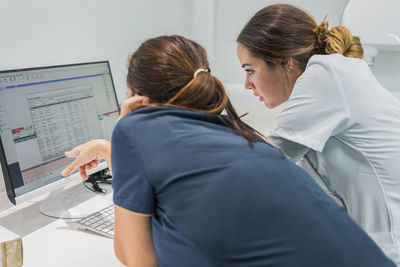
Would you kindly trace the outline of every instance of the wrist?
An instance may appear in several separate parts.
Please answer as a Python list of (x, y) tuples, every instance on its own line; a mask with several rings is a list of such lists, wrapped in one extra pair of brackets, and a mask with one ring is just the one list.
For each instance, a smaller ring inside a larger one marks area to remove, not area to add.
[(101, 158), (105, 158), (103, 159), (108, 160), (111, 156), (111, 143), (108, 141), (104, 139), (94, 139), (93, 142), (96, 148), (96, 154)]

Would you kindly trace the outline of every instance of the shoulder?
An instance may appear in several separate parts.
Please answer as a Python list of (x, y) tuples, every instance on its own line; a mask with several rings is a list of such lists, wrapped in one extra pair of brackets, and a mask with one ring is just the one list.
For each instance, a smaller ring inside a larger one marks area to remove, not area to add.
[(331, 95), (332, 93), (336, 95), (339, 91), (343, 95), (343, 89), (348, 85), (359, 79), (360, 75), (363, 76), (370, 71), (364, 60), (356, 58), (349, 58), (339, 54), (332, 54), (330, 55), (315, 55), (310, 58), (305, 70), (297, 80), (295, 86), (297, 88), (301, 88), (301, 90), (306, 92), (310, 91), (314, 94), (319, 94), (317, 95), (326, 94)]
[(332, 136), (342, 131), (347, 128), (349, 124), (350, 114), (347, 98), (342, 85), (347, 79), (343, 80), (337, 69), (337, 61), (341, 60), (340, 55), (318, 55), (311, 58), (306, 69), (301, 76), (297, 79), (292, 92), (288, 100), (284, 105), (277, 119), (275, 127), (272, 131), (272, 135), (277, 136), (302, 145), (321, 152), (327, 140)]
[(136, 144), (140, 151), (148, 155), (152, 152), (157, 153), (164, 148), (168, 151), (170, 150), (169, 146), (174, 143), (173, 149), (176, 151), (180, 149), (187, 150), (187, 146), (200, 146), (212, 142), (216, 143), (220, 141), (225, 143), (232, 139), (232, 142), (236, 141), (237, 134), (231, 129), (226, 126), (217, 115), (193, 111), (181, 108), (176, 108), (161, 106), (159, 107), (143, 107), (127, 115), (119, 121), (114, 130), (113, 136), (113, 140), (120, 140), (120, 142), (125, 142), (129, 140)]
[(170, 122), (170, 120), (177, 120), (181, 119), (186, 120), (194, 120), (214, 122), (214, 123), (219, 121), (218, 116), (214, 114), (208, 114), (200, 112), (193, 111), (188, 109), (182, 108), (163, 106), (150, 106), (146, 107), (143, 107), (132, 112), (127, 115), (120, 120), (118, 124), (125, 125), (132, 125), (133, 122), (138, 123), (142, 123), (148, 121), (158, 121), (163, 124), (166, 124)]
[(158, 117), (162, 114), (165, 109), (165, 108), (158, 106), (151, 106), (147, 107), (142, 107), (131, 112), (127, 114), (127, 115), (120, 119), (116, 126), (117, 127), (122, 127), (133, 126), (138, 122), (147, 120), (150, 118)]
[(340, 63), (337, 62), (341, 60), (340, 55), (335, 54), (331, 55), (316, 55), (312, 56), (307, 64), (306, 68), (298, 79), (296, 83), (298, 83), (310, 80), (315, 80), (320, 81), (331, 80), (334, 73), (336, 73), (337, 66), (340, 66)]
[[(117, 144), (121, 144), (121, 147), (127, 146), (123, 144), (134, 143), (134, 140), (139, 141), (144, 138), (151, 128), (151, 125), (159, 125), (160, 122), (158, 122), (160, 116), (158, 107), (142, 107), (144, 108), (137, 109), (126, 115), (118, 121), (113, 131), (112, 138), (112, 143), (114, 147)], [(156, 112), (157, 116), (154, 115)], [(159, 120), (162, 122), (164, 120)]]
[(120, 119), (116, 125), (115, 130), (124, 131), (124, 132), (129, 131), (140, 132), (149, 130), (150, 127), (152, 129), (157, 128), (162, 128), (166, 125), (171, 124), (171, 120), (177, 120), (184, 115), (186, 111), (182, 109), (168, 107), (162, 106), (150, 106), (146, 107), (143, 107), (133, 111)]
[(363, 59), (346, 57), (340, 54), (332, 54), (328, 55), (316, 55), (312, 56), (308, 62), (305, 70), (302, 76), (306, 76), (314, 75), (318, 76), (320, 75), (329, 74), (331, 78), (335, 76), (344, 76), (349, 75), (349, 72), (353, 74), (352, 76), (357, 73), (362, 73), (369, 72), (369, 68), (367, 64)]
[(315, 55), (311, 57), (304, 72), (300, 76), (295, 83), (295, 87), (290, 98), (295, 99), (297, 95), (304, 97), (305, 95), (314, 97), (319, 96), (331, 95), (331, 93), (336, 92), (338, 87), (340, 87), (340, 78), (337, 69), (340, 65), (339, 61), (341, 60), (341, 55), (333, 54), (335, 55)]
[(353, 58), (344, 56), (340, 54), (332, 54), (328, 55), (314, 55), (310, 58), (306, 67), (306, 69), (310, 67), (310, 66), (317, 65), (328, 67), (339, 67), (344, 65), (342, 64), (357, 64), (364, 65), (366, 64), (364, 60), (357, 58)]
[(194, 111), (183, 108), (170, 107), (164, 106), (152, 106), (141, 108), (130, 113), (120, 120), (116, 126), (116, 129), (124, 129), (124, 131), (134, 132), (136, 137), (142, 133), (151, 133), (155, 135), (163, 134), (167, 133), (176, 134), (183, 129), (190, 132), (197, 131), (203, 132), (204, 131), (210, 131), (217, 132), (221, 131), (225, 132), (229, 129), (223, 122), (218, 115)]

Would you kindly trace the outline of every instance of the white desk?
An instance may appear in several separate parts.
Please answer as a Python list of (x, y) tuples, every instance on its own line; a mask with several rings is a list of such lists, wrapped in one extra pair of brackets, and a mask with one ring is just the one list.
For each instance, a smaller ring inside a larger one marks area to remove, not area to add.
[[(121, 265), (114, 253), (113, 246), (113, 240), (84, 230), (77, 229), (72, 220), (51, 218), (44, 215), (39, 212), (40, 200), (27, 207), (21, 208), (11, 208), (0, 220), (1, 225), (18, 234), (22, 237), (24, 267), (55, 267), (76, 267), (83, 266), (88, 267), (92, 266), (101, 267), (120, 267)], [(83, 190), (87, 191), (81, 183), (70, 190)], [(111, 194), (105, 196), (111, 199)]]

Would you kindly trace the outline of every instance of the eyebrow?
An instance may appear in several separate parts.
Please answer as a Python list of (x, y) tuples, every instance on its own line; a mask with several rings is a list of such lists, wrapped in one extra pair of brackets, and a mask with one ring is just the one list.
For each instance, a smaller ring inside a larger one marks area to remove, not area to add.
[(248, 66), (251, 66), (251, 64), (246, 63), (244, 64), (240, 67), (244, 68)]

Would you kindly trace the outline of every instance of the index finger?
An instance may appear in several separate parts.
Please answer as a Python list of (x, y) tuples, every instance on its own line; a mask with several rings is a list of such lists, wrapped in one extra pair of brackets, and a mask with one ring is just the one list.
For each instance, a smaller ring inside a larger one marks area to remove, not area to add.
[(62, 171), (61, 174), (62, 176), (66, 176), (71, 175), (74, 171), (79, 168), (81, 164), (79, 163), (77, 159), (75, 160)]

